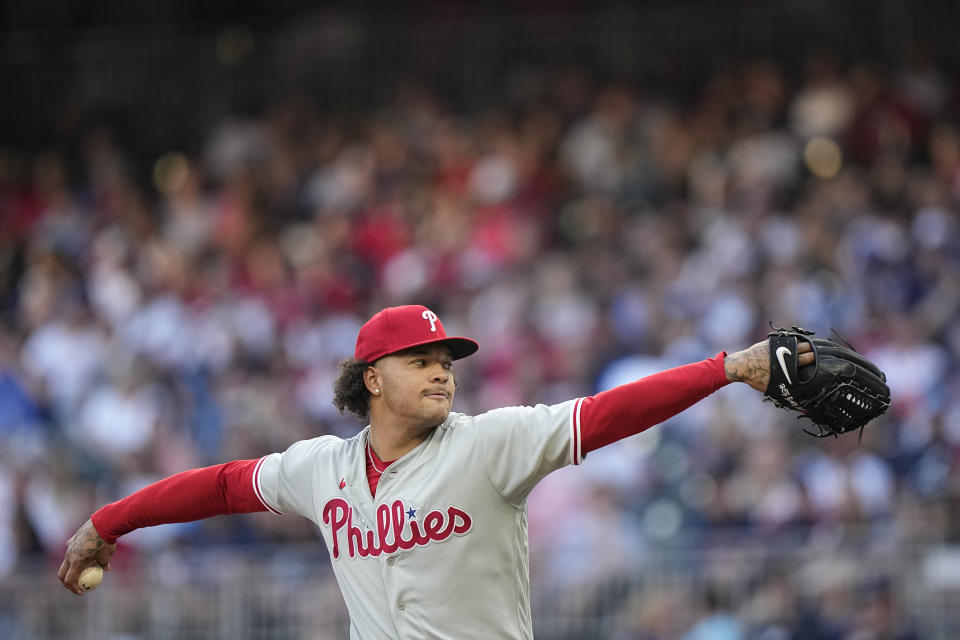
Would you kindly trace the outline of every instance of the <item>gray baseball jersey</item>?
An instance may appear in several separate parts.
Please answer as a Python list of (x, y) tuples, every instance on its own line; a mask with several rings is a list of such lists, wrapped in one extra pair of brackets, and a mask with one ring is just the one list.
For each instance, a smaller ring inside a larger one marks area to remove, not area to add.
[(550, 472), (581, 459), (579, 416), (580, 398), (551, 406), (501, 408), (475, 417), (452, 413), (424, 442), (392, 464), (380, 479), (375, 498), (371, 496), (366, 474), (365, 450), (369, 426), (347, 441), (330, 435), (298, 442), (284, 452), (263, 457), (253, 475), (254, 489), (269, 511), (302, 514), (320, 528), (351, 618), (351, 639), (524, 639), (533, 638), (530, 614), (526, 498), (535, 485)]

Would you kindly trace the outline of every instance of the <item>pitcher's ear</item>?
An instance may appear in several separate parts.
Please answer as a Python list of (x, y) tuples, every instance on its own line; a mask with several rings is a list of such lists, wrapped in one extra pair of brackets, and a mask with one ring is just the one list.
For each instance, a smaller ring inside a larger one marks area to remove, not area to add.
[(364, 384), (369, 392), (374, 395), (379, 395), (381, 385), (379, 373), (373, 365), (369, 365), (363, 373)]

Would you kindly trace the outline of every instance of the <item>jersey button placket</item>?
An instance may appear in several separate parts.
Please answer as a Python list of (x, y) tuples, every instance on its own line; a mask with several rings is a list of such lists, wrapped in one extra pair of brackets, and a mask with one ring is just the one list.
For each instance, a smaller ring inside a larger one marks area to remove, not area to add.
[(405, 611), (406, 607), (406, 603), (402, 602), (401, 601), (398, 605), (398, 609), (401, 611)]

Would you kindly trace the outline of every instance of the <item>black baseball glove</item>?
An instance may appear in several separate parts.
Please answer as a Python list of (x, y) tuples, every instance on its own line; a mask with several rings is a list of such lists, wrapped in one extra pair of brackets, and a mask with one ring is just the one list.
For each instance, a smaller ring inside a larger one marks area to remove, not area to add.
[[(829, 339), (813, 339), (813, 333), (795, 326), (790, 330), (777, 328), (768, 335), (770, 366), (770, 379), (765, 395), (779, 407), (801, 412), (800, 418), (808, 418), (819, 428), (818, 432), (803, 430), (817, 437), (834, 436), (856, 430), (861, 429), (872, 419), (884, 413), (889, 406), (891, 398), (885, 375), (878, 367), (858, 353), (849, 344), (844, 345)], [(810, 343), (814, 354), (814, 363), (799, 368), (797, 361), (797, 346), (802, 341)]]

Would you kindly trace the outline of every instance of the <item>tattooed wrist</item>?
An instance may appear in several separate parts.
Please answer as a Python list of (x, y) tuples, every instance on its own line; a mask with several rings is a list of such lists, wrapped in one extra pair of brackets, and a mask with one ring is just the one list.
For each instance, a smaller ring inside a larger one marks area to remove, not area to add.
[(764, 391), (769, 381), (769, 359), (766, 352), (766, 343), (759, 343), (747, 349), (726, 356), (724, 360), (724, 368), (728, 380), (732, 382), (744, 382), (756, 389)]

